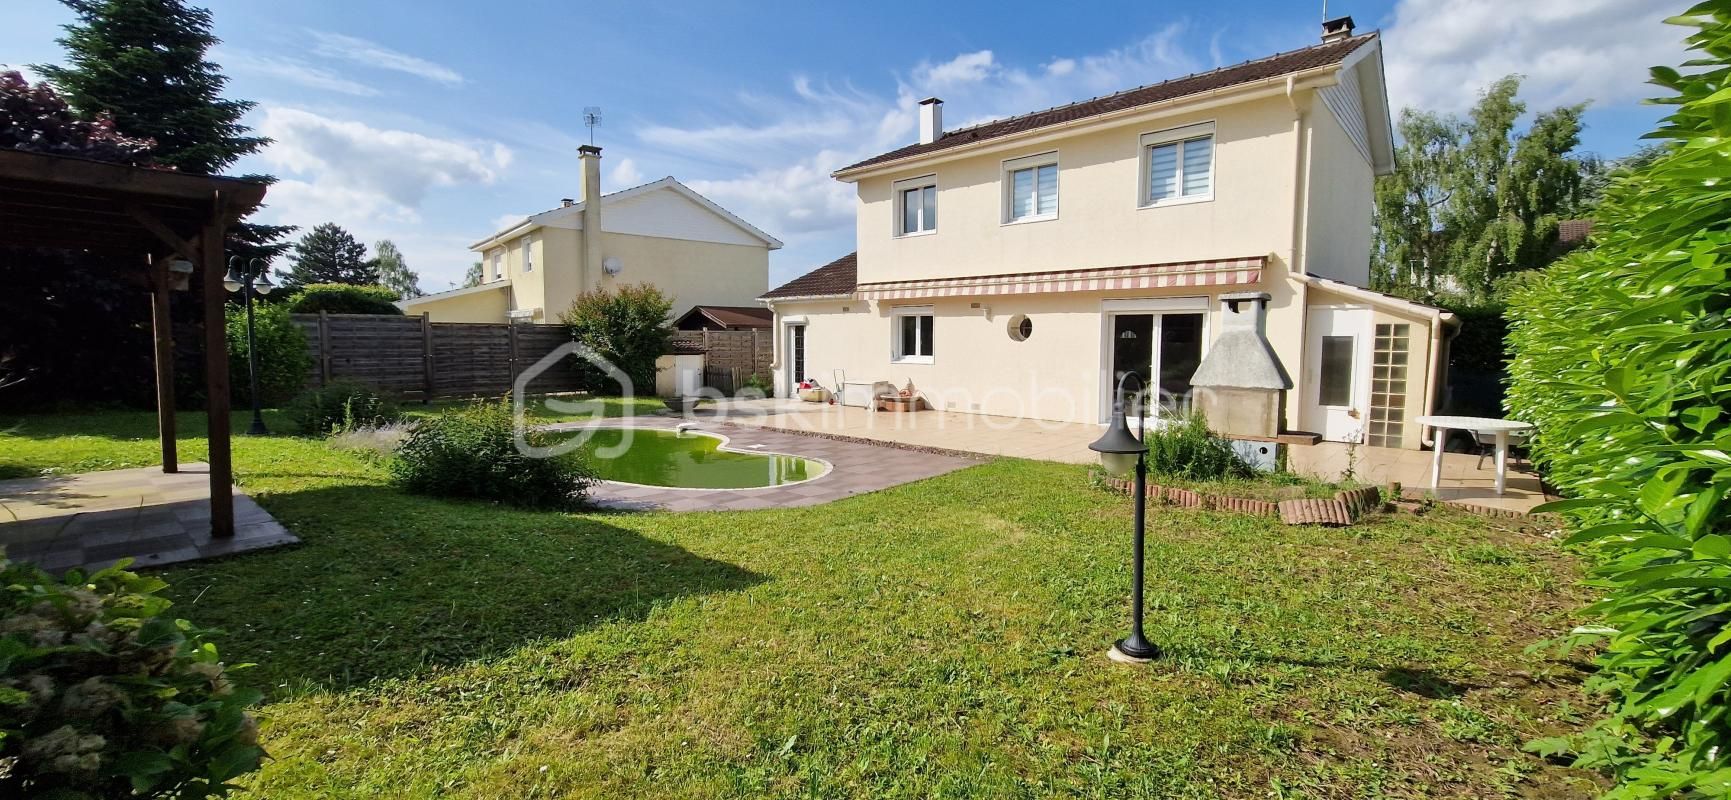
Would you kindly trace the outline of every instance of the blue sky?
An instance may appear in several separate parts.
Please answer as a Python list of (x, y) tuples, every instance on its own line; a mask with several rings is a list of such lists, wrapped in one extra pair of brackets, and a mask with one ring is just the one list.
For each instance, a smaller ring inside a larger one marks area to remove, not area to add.
[[(579, 191), (574, 147), (586, 141), (581, 108), (601, 106), (606, 192), (671, 174), (788, 243), (771, 257), (772, 286), (853, 249), (852, 193), (826, 176), (834, 168), (913, 140), (916, 100), (933, 93), (945, 99), (947, 128), (1030, 111), (1311, 44), (1319, 33), (1321, 1), (1229, 0), (1213, 4), (1097, 3), (1078, 6), (884, 2), (853, 4), (716, 2), (646, 3), (210, 0), (221, 45), (214, 56), (232, 78), (230, 96), (259, 102), (248, 122), (278, 142), (236, 168), (278, 175), (264, 219), (307, 226), (333, 220), (370, 242), (389, 237), (401, 246), (429, 292), (450, 288), (473, 259), (465, 248), (511, 219), (552, 207)], [(1688, 4), (1664, 0), (1332, 0), (1329, 11), (1384, 31), (1392, 102), (1440, 110), (1462, 110), (1486, 82), (1509, 72), (1528, 75), (1524, 96), (1532, 108), (1592, 99), (1583, 148), (1614, 157), (1630, 152), (1660, 114), (1641, 105), (1647, 66), (1681, 60), (1680, 32), (1657, 21)], [(8, 25), (0, 31), (0, 64), (22, 67), (62, 58), (54, 39), (71, 15), (55, 0), (8, 0)]]

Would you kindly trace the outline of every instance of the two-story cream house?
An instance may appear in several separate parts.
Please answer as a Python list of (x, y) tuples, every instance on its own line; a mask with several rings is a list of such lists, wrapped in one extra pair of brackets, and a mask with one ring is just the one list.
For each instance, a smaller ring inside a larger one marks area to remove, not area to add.
[(697, 306), (751, 307), (768, 286), (768, 251), (781, 248), (781, 242), (671, 177), (608, 194), (601, 194), (600, 148), (587, 145), (579, 148), (583, 197), (563, 200), (560, 207), (527, 217), (470, 246), (482, 265), (483, 284), (412, 299), (400, 304), (408, 314), (427, 313), (440, 322), (556, 322), (580, 292), (626, 284), (653, 284), (671, 297), (675, 319)]
[(1228, 433), (1254, 437), (1309, 430), (1334, 440), (1417, 448), (1421, 432), (1413, 420), (1431, 407), (1449, 314), (1368, 291), (1374, 178), (1393, 169), (1392, 135), (1378, 35), (1353, 35), (1350, 18), (1328, 22), (1320, 45), (961, 130), (943, 130), (940, 100), (920, 104), (919, 142), (844, 167), (832, 175), (857, 187), (857, 251), (763, 295), (775, 313), (778, 389), (785, 394), (798, 380), (912, 382), (932, 408), (1070, 422), (1103, 422), (1120, 375), (1135, 371), (1170, 409), (1195, 404)]

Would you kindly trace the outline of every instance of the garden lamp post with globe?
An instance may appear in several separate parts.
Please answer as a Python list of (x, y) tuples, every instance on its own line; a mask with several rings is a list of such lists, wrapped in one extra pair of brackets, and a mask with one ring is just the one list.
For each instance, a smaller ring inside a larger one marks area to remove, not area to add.
[[(1146, 443), (1131, 431), (1127, 421), (1124, 399), (1128, 381), (1134, 379), (1138, 390), (1146, 389), (1143, 380), (1131, 370), (1120, 377), (1114, 396), (1112, 417), (1105, 433), (1088, 447), (1101, 454), (1102, 467), (1110, 474), (1118, 476), (1134, 471), (1133, 494), (1134, 520), (1133, 549), (1132, 628), (1129, 636), (1116, 642), (1107, 654), (1113, 660), (1128, 663), (1146, 663), (1158, 657), (1160, 650), (1146, 640), (1143, 631), (1144, 554), (1147, 456)], [(1137, 404), (1140, 409), (1140, 390)]]
[(229, 270), (222, 284), (230, 292), (240, 292), (245, 303), (250, 393), (253, 417), (247, 433), (251, 435), (267, 435), (268, 431), (262, 419), (259, 370), (254, 317), (254, 297), (268, 294), (274, 287), (266, 274), (267, 261), (260, 258), (247, 258), (237, 255), (229, 258)]

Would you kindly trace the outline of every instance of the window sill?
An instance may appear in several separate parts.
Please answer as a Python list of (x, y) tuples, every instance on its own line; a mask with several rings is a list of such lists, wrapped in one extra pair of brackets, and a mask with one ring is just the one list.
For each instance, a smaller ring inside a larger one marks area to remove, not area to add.
[(1211, 202), (1215, 199), (1212, 193), (1205, 195), (1188, 196), (1164, 199), (1156, 202), (1140, 204), (1138, 209), (1153, 209), (1194, 204)]
[(1000, 225), (1005, 226), (1017, 225), (1050, 221), (1054, 221), (1058, 219), (1058, 214), (1054, 213), (1053, 214), (1039, 215), (1023, 217), (1004, 221)]
[(922, 364), (929, 365), (934, 363), (933, 356), (902, 356), (900, 357), (893, 357), (891, 363), (894, 364)]
[(935, 229), (920, 231), (895, 234), (892, 238), (899, 239), (915, 238), (934, 235), (938, 232)]

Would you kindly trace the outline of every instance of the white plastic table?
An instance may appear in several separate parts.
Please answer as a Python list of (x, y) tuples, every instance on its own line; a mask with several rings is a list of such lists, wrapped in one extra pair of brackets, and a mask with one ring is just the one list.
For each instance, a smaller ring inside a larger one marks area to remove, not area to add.
[(1508, 435), (1512, 431), (1530, 430), (1533, 426), (1529, 423), (1504, 419), (1463, 416), (1438, 415), (1434, 416), (1421, 416), (1416, 419), (1419, 424), (1436, 429), (1431, 478), (1431, 489), (1435, 492), (1439, 487), (1446, 433), (1450, 429), (1493, 433), (1495, 437), (1496, 466), (1495, 471), (1495, 492), (1500, 497), (1505, 491)]

